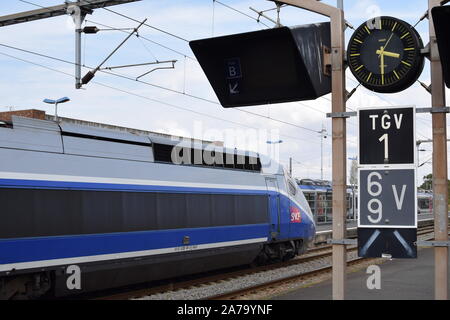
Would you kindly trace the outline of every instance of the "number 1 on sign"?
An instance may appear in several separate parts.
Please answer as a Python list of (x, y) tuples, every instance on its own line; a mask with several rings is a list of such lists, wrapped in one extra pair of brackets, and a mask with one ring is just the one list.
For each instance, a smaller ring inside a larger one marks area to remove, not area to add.
[(387, 133), (385, 134), (379, 138), (379, 140), (381, 143), (384, 139), (384, 158), (387, 159), (388, 159), (389, 155), (388, 148), (388, 135)]

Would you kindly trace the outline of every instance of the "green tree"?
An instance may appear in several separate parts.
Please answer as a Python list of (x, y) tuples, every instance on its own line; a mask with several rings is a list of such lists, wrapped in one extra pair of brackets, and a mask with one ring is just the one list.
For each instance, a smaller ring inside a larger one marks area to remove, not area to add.
[(432, 175), (431, 173), (423, 177), (423, 182), (420, 188), (426, 190), (432, 190)]
[[(426, 190), (432, 190), (432, 185), (433, 177), (431, 173), (423, 177), (423, 182), (420, 188)], [(450, 204), (450, 180), (448, 180), (448, 204)]]

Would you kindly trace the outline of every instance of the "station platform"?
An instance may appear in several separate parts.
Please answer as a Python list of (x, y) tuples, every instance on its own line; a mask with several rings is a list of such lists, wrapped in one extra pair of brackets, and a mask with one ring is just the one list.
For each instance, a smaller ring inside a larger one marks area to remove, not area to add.
[[(387, 260), (379, 265), (381, 272), (381, 289), (367, 289), (367, 280), (370, 275), (366, 273), (365, 267), (355, 272), (347, 274), (346, 300), (434, 300), (434, 250), (431, 248), (423, 248), (418, 250), (418, 259), (399, 259)], [(330, 279), (304, 288), (294, 290), (289, 293), (273, 297), (273, 300), (332, 300), (332, 283)]]

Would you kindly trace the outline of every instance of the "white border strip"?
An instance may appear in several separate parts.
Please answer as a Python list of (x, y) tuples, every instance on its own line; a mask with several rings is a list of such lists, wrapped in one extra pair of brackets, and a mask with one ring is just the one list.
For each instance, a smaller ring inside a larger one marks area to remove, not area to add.
[(43, 174), (27, 173), (17, 172), (0, 172), (0, 179), (8, 179), (31, 180), (48, 181), (69, 182), (92, 183), (117, 184), (142, 185), (147, 186), (159, 186), (186, 187), (209, 188), (230, 189), (253, 190), (258, 190), (265, 191), (268, 189), (264, 186), (246, 185), (218, 184), (197, 183), (189, 182), (172, 181), (162, 180), (127, 179), (125, 178), (109, 178), (101, 177), (79, 176), (63, 175)]
[(76, 264), (110, 260), (131, 258), (156, 255), (161, 254), (177, 253), (189, 251), (195, 251), (205, 249), (251, 244), (263, 242), (266, 242), (268, 238), (257, 238), (241, 240), (221, 242), (196, 245), (192, 245), (159, 249), (136, 251), (119, 253), (77, 257), (26, 262), (5, 264), (0, 264), (0, 272), (16, 270), (20, 270), (34, 268), (50, 267), (52, 266)]

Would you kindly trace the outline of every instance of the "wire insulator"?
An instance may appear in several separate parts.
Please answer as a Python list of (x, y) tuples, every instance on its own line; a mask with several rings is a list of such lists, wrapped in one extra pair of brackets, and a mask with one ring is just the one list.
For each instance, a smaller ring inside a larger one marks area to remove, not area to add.
[(95, 26), (86, 26), (81, 30), (86, 34), (95, 34), (99, 31), (101, 31)]

